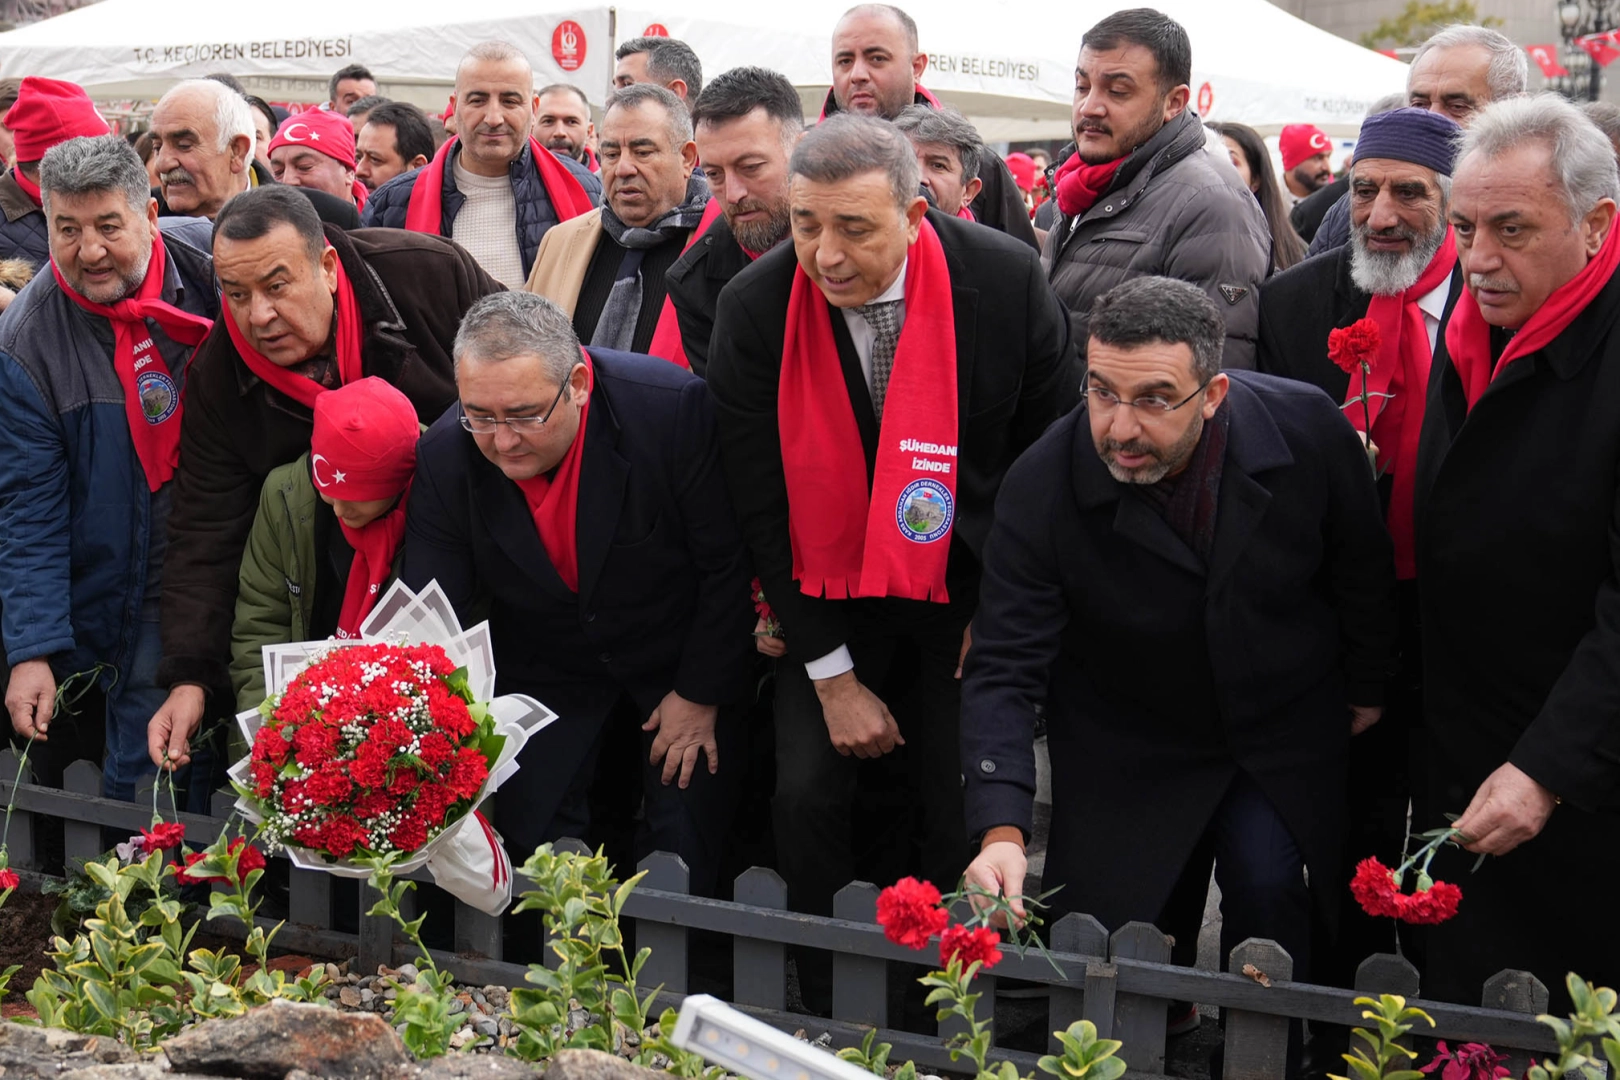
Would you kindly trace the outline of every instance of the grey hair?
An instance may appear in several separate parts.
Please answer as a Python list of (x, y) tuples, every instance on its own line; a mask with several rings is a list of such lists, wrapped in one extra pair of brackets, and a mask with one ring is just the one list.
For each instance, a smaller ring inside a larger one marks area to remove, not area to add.
[(1543, 93), (1495, 102), (1480, 111), (1461, 137), (1454, 174), (1466, 158), (1477, 154), (1490, 161), (1532, 141), (1545, 145), (1550, 153), (1550, 170), (1573, 225), (1606, 198), (1620, 203), (1620, 174), (1613, 145), (1580, 109), (1556, 94)]
[(693, 129), (690, 114), (684, 102), (675, 94), (665, 87), (656, 83), (638, 83), (614, 90), (607, 99), (604, 110), (604, 119), (614, 108), (635, 109), (649, 102), (657, 104), (666, 113), (668, 132), (671, 138), (673, 149), (677, 150), (693, 139)]
[(47, 217), (52, 194), (71, 197), (116, 192), (123, 194), (131, 210), (144, 216), (151, 199), (150, 182), (145, 166), (131, 145), (120, 135), (70, 138), (46, 151), (39, 167), (41, 191)]
[(1130, 349), (1154, 342), (1188, 345), (1192, 352), (1192, 373), (1201, 382), (1206, 382), (1221, 372), (1226, 329), (1220, 311), (1204, 291), (1182, 280), (1144, 275), (1112, 288), (1095, 302), (1089, 315), (1088, 336), (1101, 344)]
[(1579, 108), (1613, 143), (1620, 147), (1620, 106), (1605, 101), (1593, 101), (1582, 104)]
[(1365, 116), (1370, 117), (1393, 111), (1408, 106), (1408, 96), (1403, 92), (1396, 92), (1377, 99), (1367, 111)]
[(216, 151), (224, 152), (235, 138), (244, 137), (249, 141), (250, 151), (256, 135), (252, 108), (243, 96), (221, 83), (212, 79), (189, 79), (178, 83), (163, 95), (157, 103), (159, 109), (166, 102), (180, 95), (195, 93), (209, 99), (213, 107), (213, 117), (216, 129)]
[(515, 291), (491, 294), (474, 303), (464, 316), (452, 345), (452, 354), (457, 372), (468, 359), (483, 363), (497, 363), (520, 356), (537, 356), (541, 361), (545, 377), (560, 386), (582, 359), (580, 343), (569, 316), (554, 303), (536, 294)]
[(790, 176), (802, 176), (817, 183), (832, 183), (871, 172), (883, 172), (888, 180), (897, 206), (903, 209), (919, 196), (919, 170), (914, 150), (909, 141), (892, 123), (859, 114), (840, 112), (808, 131), (797, 145), (790, 159)]
[(1491, 55), (1485, 81), (1492, 101), (1498, 101), (1525, 93), (1528, 82), (1528, 60), (1526, 52), (1497, 30), (1476, 25), (1454, 24), (1440, 30), (1431, 36), (1419, 47), (1412, 60), (1413, 68), (1429, 50), (1468, 47), (1484, 48)]
[(908, 137), (913, 144), (930, 144), (950, 147), (956, 152), (962, 167), (964, 183), (978, 176), (981, 162), (988, 151), (976, 128), (957, 111), (948, 107), (934, 108), (924, 105), (912, 105), (901, 111), (893, 121), (894, 126)]

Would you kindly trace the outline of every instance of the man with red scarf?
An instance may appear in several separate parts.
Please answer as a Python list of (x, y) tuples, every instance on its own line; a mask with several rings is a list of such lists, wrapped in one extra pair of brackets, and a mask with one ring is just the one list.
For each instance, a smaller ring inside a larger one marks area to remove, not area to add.
[(460, 61), (450, 105), (459, 134), (445, 143), (427, 166), (404, 173), (378, 188), (366, 205), (362, 225), (397, 228), (449, 237), (469, 251), (492, 277), (513, 289), (520, 288), (533, 268), (541, 239), (551, 226), (589, 212), (601, 200), (601, 181), (579, 162), (546, 149), (531, 134), (539, 109), (532, 68), (521, 51), (507, 42), (491, 41), (474, 46)]
[[(1462, 812), (1455, 824), (1467, 853), (1443, 850), (1431, 873), (1464, 889), (1459, 915), (1429, 933), (1424, 995), (1458, 1002), (1478, 1000), (1481, 982), (1503, 968), (1530, 970), (1552, 990), (1551, 1014), (1569, 1011), (1563, 980), (1571, 970), (1607, 986), (1620, 978), (1620, 939), (1609, 933), (1551, 932), (1568, 910), (1568, 892), (1606, 898), (1620, 892), (1620, 861), (1613, 859), (1614, 813), (1620, 803), (1620, 556), (1615, 529), (1620, 448), (1620, 239), (1614, 226), (1620, 180), (1610, 142), (1579, 110), (1559, 97), (1539, 95), (1498, 101), (1477, 114), (1458, 149), (1450, 216), (1469, 295), (1458, 301), (1435, 355), (1416, 477), (1416, 555), (1422, 607), (1425, 721), (1434, 739), (1428, 754), (1429, 829), (1445, 825), (1441, 812)], [(1475, 852), (1511, 858), (1491, 860), (1470, 876)]]
[(264, 699), (262, 646), (287, 642), (355, 637), (397, 567), (402, 549), (407, 497), (414, 469), (420, 425), (410, 399), (384, 380), (372, 375), (316, 398), (310, 452), (267, 476), (241, 565), (232, 637), (231, 675), (238, 711), (255, 709)]
[(1148, 7), (1113, 12), (1085, 32), (1077, 64), (1072, 116), (1075, 141), (1060, 158), (1053, 178), (1058, 212), (1042, 252), (1051, 284), (1072, 315), (1077, 342), (1086, 341), (1084, 329), (1092, 303), (1115, 286), (1137, 276), (1168, 276), (1202, 287), (1221, 310), (1228, 336), (1223, 365), (1229, 369), (1253, 368), (1259, 287), (1270, 269), (1271, 236), (1258, 202), (1232, 169), (1217, 164), (1206, 151), (1204, 126), (1189, 104), (1192, 56), (1186, 29), (1172, 19)]
[(0, 591), (4, 644), (12, 670), (6, 701), (14, 732), (49, 737), (56, 693), (68, 680), (106, 689), (104, 795), (131, 800), (139, 777), (154, 771), (146, 752), (145, 723), (167, 692), (157, 673), (160, 651), (158, 604), (183, 415), (189, 406), (193, 354), (218, 312), (205, 221), (159, 221), (145, 167), (122, 137), (71, 138), (46, 152), (39, 164), (44, 210), (50, 229), (51, 267), (34, 278), (0, 319), (0, 519)]
[[(459, 401), (422, 436), (410, 501), (401, 580), (417, 590), (436, 580), (466, 623), (474, 610), (488, 612), (499, 693), (527, 693), (543, 701), (562, 718), (528, 742), (519, 777), (496, 795), (496, 821), (515, 859), (527, 857), (540, 842), (570, 835), (597, 843), (605, 828), (643, 811), (635, 850), (612, 853), (622, 866), (657, 848), (678, 853), (686, 860), (694, 892), (714, 896), (726, 827), (743, 760), (735, 742), (737, 709), (752, 693), (753, 620), (746, 555), (720, 469), (712, 404), (700, 379), (660, 358), (581, 346), (569, 319), (556, 305), (531, 293), (487, 297), (469, 312), (454, 340)], [(594, 813), (606, 804), (617, 811), (606, 824)]]
[[(1373, 855), (1395, 866), (1405, 845), (1421, 736), (1422, 696), (1418, 588), (1413, 550), (1413, 482), (1432, 357), (1443, 325), (1464, 288), (1447, 214), (1456, 123), (1439, 113), (1403, 107), (1368, 118), (1362, 128), (1349, 184), (1352, 218), (1351, 243), (1324, 257), (1310, 260), (1270, 279), (1262, 288), (1258, 367), (1262, 371), (1316, 384), (1342, 405), (1344, 416), (1361, 432), (1370, 418), (1387, 521), (1395, 546), (1401, 620), (1401, 666), (1391, 683), (1381, 722), (1351, 742), (1350, 763), (1357, 782), (1350, 786), (1344, 859), (1333, 879), (1349, 880), (1358, 861)], [(1389, 947), (1389, 923), (1346, 906), (1335, 932), (1325, 927), (1316, 952), (1315, 977), (1335, 985), (1351, 986), (1360, 961)], [(1378, 345), (1365, 376), (1353, 361), (1345, 371), (1330, 357), (1331, 343), (1368, 324), (1376, 325)], [(1419, 797), (1420, 818), (1427, 804)]]
[(23, 78), (15, 102), (5, 115), (5, 127), (13, 134), (16, 162), (0, 180), (0, 258), (22, 258), (38, 271), (48, 260), (48, 227), (40, 208), (39, 163), (48, 149), (73, 137), (106, 135), (110, 130), (85, 91), (76, 84), (33, 76)]
[[(832, 86), (823, 105), (822, 119), (845, 111), (894, 121), (909, 105), (938, 106), (940, 101), (920, 84), (930, 59), (920, 48), (917, 24), (903, 9), (889, 4), (869, 3), (850, 8), (835, 27), (832, 42)], [(1003, 160), (993, 152), (984, 154), (978, 172), (982, 187), (971, 208), (978, 221), (1037, 248), (1038, 244), (1019, 190)]]
[(455, 399), (449, 343), (463, 314), (480, 297), (502, 290), (463, 249), (444, 239), (396, 230), (344, 230), (322, 223), (307, 200), (295, 189), (275, 184), (234, 197), (214, 222), (213, 249), (225, 312), (200, 350), (188, 390), (162, 603), (163, 660), (158, 680), (172, 691), (148, 729), (153, 759), (184, 762), (208, 693), (228, 693), (231, 629), (242, 556), (266, 475), (309, 450), (315, 403), (323, 393), (370, 376), (382, 377), (406, 395), (423, 423), (437, 418)]
[[(996, 491), (1011, 462), (1078, 399), (1078, 382), (1066, 320), (1031, 249), (998, 233), (926, 208), (913, 147), (891, 123), (853, 115), (832, 118), (805, 135), (790, 160), (793, 241), (760, 257), (721, 293), (707, 379), (720, 408), (721, 442), (727, 477), (766, 597), (780, 618), (789, 655), (777, 666), (777, 784), (774, 809), (779, 862), (794, 910), (830, 914), (833, 893), (853, 879), (890, 880), (916, 869), (937, 881), (955, 880), (965, 856), (957, 734), (958, 669), (976, 599), (980, 555)], [(879, 825), (854, 813), (858, 779), (872, 771), (901, 776), (913, 813)], [(919, 847), (923, 865), (856, 866), (857, 836), (890, 852)], [(824, 1007), (826, 968), (805, 957), (799, 971), (811, 1008)]]

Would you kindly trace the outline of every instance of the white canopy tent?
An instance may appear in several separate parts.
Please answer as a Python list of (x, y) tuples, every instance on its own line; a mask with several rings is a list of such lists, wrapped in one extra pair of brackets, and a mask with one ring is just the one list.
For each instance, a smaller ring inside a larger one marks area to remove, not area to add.
[[(829, 84), (829, 32), (852, 0), (800, 0), (789, 6), (746, 0), (635, 0), (635, 7), (584, 6), (577, 0), (486, 0), (463, 15), (452, 5), (405, 0), (380, 8), (318, 0), (280, 0), (274, 5), (217, 4), (191, 8), (179, 27), (155, 16), (149, 0), (106, 0), (0, 36), (0, 78), (39, 73), (82, 83), (97, 99), (153, 98), (178, 79), (229, 70), (256, 92), (276, 100), (324, 100), (328, 75), (346, 63), (361, 62), (382, 76), (382, 93), (442, 109), (458, 57), (476, 41), (500, 37), (524, 49), (535, 65), (537, 82), (573, 81), (599, 106), (609, 89), (614, 44), (652, 29), (688, 41), (711, 74), (744, 63), (782, 70), (798, 85), (813, 116)], [(1307, 24), (1262, 0), (1160, 0), (1159, 7), (1186, 25), (1193, 45), (1193, 104), (1205, 118), (1243, 121), (1266, 131), (1294, 122), (1314, 122), (1333, 134), (1353, 134), (1371, 102), (1404, 86), (1406, 66)], [(1060, 138), (1068, 134), (1074, 60), (1083, 31), (1121, 4), (1116, 0), (1081, 0), (1063, 6), (1019, 0), (933, 0), (906, 5), (919, 24), (922, 48), (931, 56), (924, 84), (975, 120), (988, 140)]]

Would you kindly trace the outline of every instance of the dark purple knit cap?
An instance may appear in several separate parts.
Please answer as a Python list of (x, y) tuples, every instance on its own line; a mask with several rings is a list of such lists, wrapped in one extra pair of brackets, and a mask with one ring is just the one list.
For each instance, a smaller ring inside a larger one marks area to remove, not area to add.
[(1355, 160), (1384, 159), (1404, 161), (1427, 167), (1442, 175), (1451, 176), (1459, 136), (1462, 130), (1459, 125), (1444, 115), (1417, 108), (1406, 107), (1370, 116), (1364, 120), (1353, 152)]

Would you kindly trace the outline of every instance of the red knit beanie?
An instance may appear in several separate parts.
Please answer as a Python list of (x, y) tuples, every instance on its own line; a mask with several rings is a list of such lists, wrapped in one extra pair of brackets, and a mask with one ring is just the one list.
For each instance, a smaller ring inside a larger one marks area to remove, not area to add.
[(320, 394), (316, 398), (311, 446), (312, 475), (318, 491), (340, 501), (359, 502), (391, 498), (402, 493), (413, 475), (420, 428), (415, 408), (403, 393), (385, 380), (372, 376)]
[(23, 78), (16, 102), (5, 115), (4, 124), (13, 133), (16, 161), (33, 162), (42, 159), (49, 149), (73, 138), (103, 136), (110, 133), (110, 129), (84, 90), (75, 83), (40, 77), (31, 76)]

